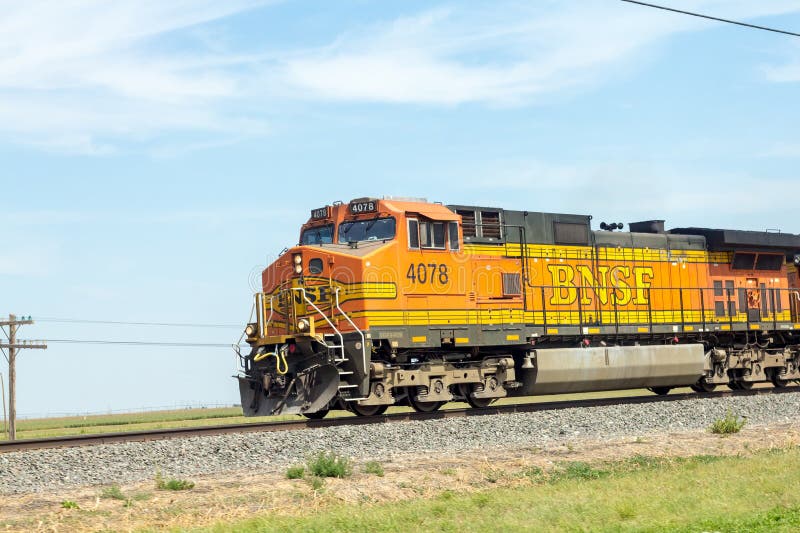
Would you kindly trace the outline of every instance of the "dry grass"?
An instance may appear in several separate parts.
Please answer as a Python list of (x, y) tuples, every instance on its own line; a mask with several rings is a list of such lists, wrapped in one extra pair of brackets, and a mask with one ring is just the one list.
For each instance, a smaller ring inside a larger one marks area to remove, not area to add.
[[(701, 431), (668, 435), (652, 435), (646, 440), (631, 438), (614, 442), (572, 442), (570, 451), (564, 444), (543, 448), (489, 449), (456, 455), (441, 453), (421, 457), (410, 456), (382, 462), (384, 477), (365, 473), (366, 463), (356, 464), (350, 478), (327, 478), (316, 487), (306, 479), (286, 480), (286, 469), (263, 465), (260, 471), (231, 473), (224, 476), (199, 476), (192, 479), (197, 484), (192, 491), (153, 491), (152, 482), (120, 486), (120, 492), (128, 498), (124, 501), (100, 498), (98, 487), (54, 490), (50, 493), (15, 496), (3, 495), (0, 510), (0, 531), (27, 531), (33, 529), (67, 531), (122, 530), (175, 528), (184, 529), (223, 522), (229, 524), (260, 515), (278, 523), (304, 515), (330, 512), (340, 507), (351, 512), (363, 512), (364, 506), (401, 505), (407, 501), (424, 503), (473, 495), (486, 505), (497, 503), (486, 492), (543, 485), (562, 488), (565, 483), (593, 483), (592, 478), (600, 476), (600, 483), (607, 481), (613, 470), (608, 464), (624, 463), (631, 471), (652, 469), (651, 458), (728, 455), (744, 455), (769, 448), (782, 449), (800, 444), (800, 428), (788, 426), (753, 427), (724, 439)], [(637, 509), (635, 502), (619, 501), (619, 514), (624, 517)], [(719, 477), (711, 472), (707, 477), (691, 474), (689, 479), (712, 483)], [(776, 456), (772, 461), (778, 469), (790, 467), (791, 463)], [(74, 502), (80, 508), (62, 508), (62, 501)], [(770, 474), (765, 471), (752, 478), (757, 483)], [(707, 465), (717, 470), (720, 465)]]

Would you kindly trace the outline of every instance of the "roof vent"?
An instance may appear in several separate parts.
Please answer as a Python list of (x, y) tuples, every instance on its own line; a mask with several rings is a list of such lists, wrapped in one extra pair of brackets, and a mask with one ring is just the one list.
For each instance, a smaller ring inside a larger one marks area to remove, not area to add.
[(397, 196), (385, 195), (382, 199), (386, 200), (395, 201), (412, 202), (425, 203), (429, 203), (427, 199), (423, 197), (411, 197)]
[(629, 231), (636, 233), (647, 233), (660, 234), (665, 233), (664, 225), (665, 221), (663, 220), (648, 220), (650, 221), (633, 222), (629, 224)]

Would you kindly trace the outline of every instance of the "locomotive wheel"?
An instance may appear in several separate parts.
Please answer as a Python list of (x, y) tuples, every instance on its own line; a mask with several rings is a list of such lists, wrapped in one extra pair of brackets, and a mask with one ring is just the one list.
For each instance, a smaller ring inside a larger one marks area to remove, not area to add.
[(494, 402), (495, 398), (484, 398), (480, 399), (474, 398), (468, 395), (467, 394), (466, 400), (469, 405), (474, 408), (486, 408)]
[(777, 388), (784, 388), (788, 386), (788, 381), (784, 379), (780, 379), (780, 378), (776, 376), (774, 377), (773, 377), (771, 381), (774, 387)]
[(749, 390), (753, 388), (753, 382), (749, 382), (744, 381), (740, 382), (739, 381), (739, 386), (740, 390)]
[(485, 408), (492, 404), (495, 400), (495, 398), (474, 398), (470, 395), (473, 390), (468, 384), (460, 386), (460, 393), (465, 397), (465, 401), (473, 408)]
[(303, 416), (309, 419), (315, 420), (319, 420), (324, 418), (329, 412), (328, 408), (322, 410), (311, 413), (303, 413)]
[(708, 383), (704, 380), (700, 380), (695, 384), (691, 385), (691, 389), (696, 392), (701, 393), (708, 393), (713, 392), (717, 385)]
[(741, 390), (740, 383), (736, 381), (732, 381), (727, 384), (727, 387), (732, 390)]
[(444, 403), (437, 401), (431, 402), (417, 401), (415, 398), (413, 393), (409, 393), (408, 398), (410, 404), (413, 409), (418, 412), (425, 412), (423, 413), (433, 412), (439, 409)]
[(656, 394), (660, 396), (664, 396), (668, 394), (670, 392), (671, 388), (671, 387), (664, 386), (661, 386), (657, 387), (653, 387), (649, 389), (651, 391)]
[(358, 416), (377, 416), (383, 414), (387, 409), (389, 405), (371, 405), (361, 406), (355, 403), (353, 403), (349, 408)]
[(776, 371), (772, 371), (769, 377), (771, 382), (775, 388), (784, 388), (788, 386), (788, 380), (782, 379), (781, 380), (779, 371), (775, 370)]

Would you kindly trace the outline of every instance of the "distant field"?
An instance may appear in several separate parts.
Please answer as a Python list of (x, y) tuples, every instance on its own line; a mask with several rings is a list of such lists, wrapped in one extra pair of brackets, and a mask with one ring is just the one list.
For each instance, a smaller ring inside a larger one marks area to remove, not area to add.
[[(39, 438), (59, 436), (102, 433), (226, 424), (253, 423), (268, 421), (291, 420), (297, 419), (298, 415), (286, 415), (271, 417), (245, 418), (239, 406), (228, 408), (203, 408), (102, 415), (96, 415), (18, 420), (17, 427), (17, 439)], [(516, 403), (534, 403), (551, 401), (608, 397), (622, 397), (652, 394), (648, 391), (641, 389), (630, 390), (519, 398), (510, 398), (499, 400), (496, 405)], [(335, 411), (327, 416), (353, 416), (350, 412)], [(467, 404), (452, 402), (444, 408), (464, 408)], [(393, 407), (388, 412), (402, 412), (410, 410), (405, 407)], [(691, 389), (675, 389), (675, 392), (687, 392)], [(5, 440), (7, 436), (4, 431), (0, 436), (0, 440)]]

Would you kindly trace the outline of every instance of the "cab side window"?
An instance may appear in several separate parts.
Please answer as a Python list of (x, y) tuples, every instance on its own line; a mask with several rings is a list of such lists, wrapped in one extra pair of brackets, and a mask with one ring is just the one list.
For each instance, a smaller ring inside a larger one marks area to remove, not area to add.
[(425, 221), (420, 221), (419, 225), (420, 243), (422, 248), (435, 249), (445, 249), (445, 222)]
[(409, 249), (420, 249), (420, 241), (419, 224), (418, 220), (414, 219), (408, 219), (408, 229)]
[(460, 249), (459, 235), (458, 230), (458, 223), (453, 221), (448, 223), (448, 228), (450, 249), (456, 251)]

